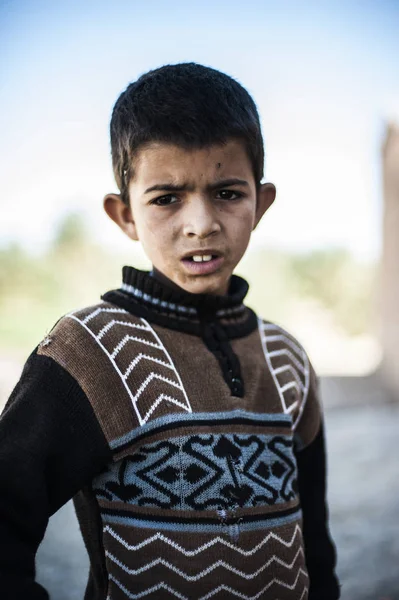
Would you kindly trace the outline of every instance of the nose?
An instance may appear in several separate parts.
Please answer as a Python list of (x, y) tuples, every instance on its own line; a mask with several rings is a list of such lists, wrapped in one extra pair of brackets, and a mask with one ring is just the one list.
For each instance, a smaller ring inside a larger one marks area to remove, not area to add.
[(184, 212), (184, 219), (183, 232), (186, 237), (196, 237), (202, 239), (219, 232), (221, 228), (217, 215), (215, 207), (213, 207), (211, 203), (205, 199), (197, 197), (188, 203)]

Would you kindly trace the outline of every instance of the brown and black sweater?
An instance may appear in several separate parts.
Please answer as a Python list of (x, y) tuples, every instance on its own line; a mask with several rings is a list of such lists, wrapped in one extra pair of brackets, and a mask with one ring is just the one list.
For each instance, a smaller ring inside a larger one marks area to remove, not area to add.
[(325, 497), (325, 457), (322, 418), (314, 371), (301, 345), (283, 329), (258, 317), (242, 303), (249, 287), (243, 279), (233, 275), (227, 296), (195, 295), (173, 289), (146, 272), (125, 266), (122, 288), (106, 293), (99, 304), (65, 315), (32, 353), (0, 419), (0, 597), (4, 600), (47, 600), (48, 594), (35, 580), (35, 555), (51, 515), (73, 497), (91, 565), (85, 600), (168, 599), (206, 599), (335, 600), (340, 596), (335, 572), (335, 550), (329, 535)]

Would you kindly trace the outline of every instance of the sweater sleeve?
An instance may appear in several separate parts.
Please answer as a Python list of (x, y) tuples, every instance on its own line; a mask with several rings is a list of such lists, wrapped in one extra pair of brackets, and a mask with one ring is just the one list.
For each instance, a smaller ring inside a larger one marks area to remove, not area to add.
[[(303, 532), (306, 562), (310, 581), (309, 600), (337, 600), (340, 596), (340, 587), (335, 573), (336, 561), (336, 551), (330, 535), (328, 523), (328, 511), (326, 495), (326, 460), (324, 426), (318, 394), (317, 380), (313, 369), (310, 364), (310, 386), (305, 407), (297, 429), (302, 432), (302, 439), (306, 438), (307, 420), (312, 421), (312, 430), (317, 422), (317, 429), (311, 440), (307, 439), (306, 445), (300, 443), (295, 451), (298, 471), (298, 486), (303, 518)], [(316, 421), (314, 415), (319, 415)]]
[(100, 471), (111, 458), (111, 451), (87, 398), (75, 379), (62, 367), (50, 357), (38, 355), (36, 348), (27, 360), (21, 377), (10, 397), (0, 418), (0, 587), (2, 600), (47, 600), (49, 596), (42, 586), (35, 582), (35, 560), (37, 549), (43, 538), (49, 517), (71, 498)]

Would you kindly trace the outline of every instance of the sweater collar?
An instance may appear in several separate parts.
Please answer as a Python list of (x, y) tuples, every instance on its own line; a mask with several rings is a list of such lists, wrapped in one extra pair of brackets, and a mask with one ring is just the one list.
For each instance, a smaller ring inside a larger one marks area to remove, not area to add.
[(160, 310), (164, 312), (176, 313), (197, 320), (200, 316), (217, 317), (223, 317), (229, 314), (238, 314), (244, 310), (243, 301), (248, 291), (248, 283), (240, 277), (233, 275), (230, 281), (229, 289), (227, 295), (195, 294), (188, 292), (181, 288), (177, 289), (167, 283), (160, 280), (152, 273), (139, 270), (126, 265), (123, 269), (123, 281), (121, 289), (129, 294), (131, 294), (139, 301), (150, 306), (155, 311)]
[(200, 322), (209, 321), (219, 321), (224, 327), (231, 328), (231, 337), (235, 337), (246, 330), (250, 319), (253, 328), (253, 312), (242, 303), (247, 294), (249, 286), (246, 280), (236, 275), (232, 275), (227, 295), (193, 294), (162, 281), (150, 272), (137, 269), (131, 266), (124, 266), (122, 272), (122, 284), (119, 289), (108, 292), (102, 296), (103, 300), (114, 302), (131, 312), (175, 329), (197, 332)]

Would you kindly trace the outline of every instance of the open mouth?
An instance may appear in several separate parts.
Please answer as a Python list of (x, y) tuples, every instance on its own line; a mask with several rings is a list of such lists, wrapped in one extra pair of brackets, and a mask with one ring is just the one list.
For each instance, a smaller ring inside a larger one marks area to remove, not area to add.
[(196, 275), (213, 273), (215, 271), (222, 265), (224, 258), (221, 256), (214, 254), (208, 254), (200, 255), (197, 254), (189, 256), (183, 258), (182, 261), (189, 273), (196, 274)]
[(195, 262), (199, 263), (204, 262), (209, 262), (214, 259), (218, 258), (218, 256), (214, 254), (211, 254), (207, 255), (195, 255), (188, 257), (182, 260), (187, 260), (191, 262)]

